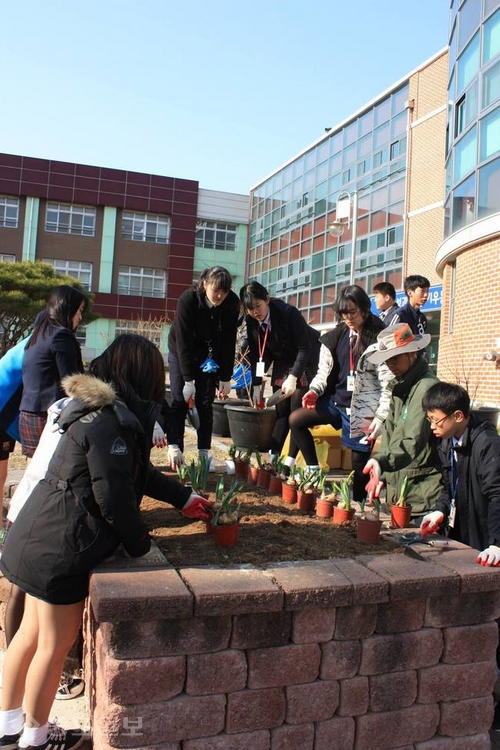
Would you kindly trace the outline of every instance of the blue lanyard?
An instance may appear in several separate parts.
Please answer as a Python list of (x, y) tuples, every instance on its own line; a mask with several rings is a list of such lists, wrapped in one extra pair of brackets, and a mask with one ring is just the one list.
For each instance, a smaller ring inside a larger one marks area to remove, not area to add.
[[(452, 445), (450, 448), (450, 487), (452, 494), (452, 499), (456, 500), (458, 487), (459, 483), (458, 468), (458, 462), (456, 462), (454, 457), (455, 453), (454, 447)], [(456, 477), (455, 474), (455, 468), (456, 470)]]

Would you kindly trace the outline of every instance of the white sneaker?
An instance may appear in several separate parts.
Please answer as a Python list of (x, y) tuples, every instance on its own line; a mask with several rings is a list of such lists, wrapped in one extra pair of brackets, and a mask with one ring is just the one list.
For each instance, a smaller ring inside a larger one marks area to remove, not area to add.
[(84, 692), (85, 685), (84, 680), (65, 673), (63, 673), (54, 699), (61, 700), (67, 700), (75, 698)]

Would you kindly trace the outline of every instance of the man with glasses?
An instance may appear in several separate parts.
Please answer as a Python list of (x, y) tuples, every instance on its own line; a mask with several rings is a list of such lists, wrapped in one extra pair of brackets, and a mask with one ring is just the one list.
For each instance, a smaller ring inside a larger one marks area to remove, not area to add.
[(422, 403), (434, 435), (440, 440), (439, 453), (442, 465), (443, 489), (434, 510), (423, 518), (421, 526), (435, 532), (446, 522), (450, 538), (460, 541), (480, 551), (476, 561), (482, 565), (491, 566), (500, 565), (500, 438), (492, 421), (482, 420), (470, 411), (470, 398), (466, 390), (457, 384), (438, 382), (424, 394)]

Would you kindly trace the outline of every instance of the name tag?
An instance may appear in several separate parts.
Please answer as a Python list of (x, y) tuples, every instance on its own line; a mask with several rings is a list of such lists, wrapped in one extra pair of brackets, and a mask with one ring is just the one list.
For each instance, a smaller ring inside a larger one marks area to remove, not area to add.
[(265, 365), (264, 361), (260, 360), (259, 360), (256, 365), (256, 376), (259, 377), (263, 377), (265, 374)]
[(354, 389), (354, 375), (349, 375), (347, 378), (347, 383), (346, 390), (350, 392), (352, 392)]
[(450, 528), (454, 528), (455, 526), (456, 514), (456, 503), (455, 499), (452, 499), (451, 502), (450, 510), (448, 520), (448, 524)]

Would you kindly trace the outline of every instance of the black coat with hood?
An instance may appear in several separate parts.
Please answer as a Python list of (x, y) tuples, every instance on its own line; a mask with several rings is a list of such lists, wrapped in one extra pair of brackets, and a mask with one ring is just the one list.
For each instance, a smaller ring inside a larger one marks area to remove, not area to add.
[[(458, 540), (478, 550), (484, 550), (490, 545), (500, 546), (500, 438), (492, 422), (488, 420), (481, 421), (475, 414), (471, 412), (469, 424), (462, 438), (462, 445), (456, 445), (458, 481), (456, 496), (457, 512), (455, 526), (449, 530), (450, 537)], [(443, 481), (444, 489), (435, 508), (444, 513), (446, 520), (449, 515), (452, 494), (450, 470), (452, 443), (451, 438), (440, 442), (439, 452), (442, 463)], [(457, 477), (453, 477), (454, 485)]]
[(0, 564), (0, 569), (9, 580), (31, 595), (52, 604), (70, 604), (83, 600), (87, 596), (89, 575), (93, 567), (109, 556), (122, 544), (129, 555), (138, 558), (150, 550), (150, 538), (139, 508), (144, 493), (181, 509), (192, 491), (153, 468), (149, 462), (152, 431), (159, 405), (136, 398), (127, 404), (117, 395), (111, 386), (91, 376), (77, 375), (65, 379), (63, 384), (67, 394), (73, 398), (60, 415), (59, 422), (62, 435), (50, 460), (45, 478), (37, 484), (19, 514), (8, 535)]

